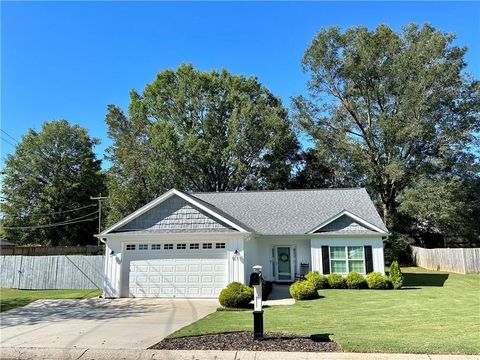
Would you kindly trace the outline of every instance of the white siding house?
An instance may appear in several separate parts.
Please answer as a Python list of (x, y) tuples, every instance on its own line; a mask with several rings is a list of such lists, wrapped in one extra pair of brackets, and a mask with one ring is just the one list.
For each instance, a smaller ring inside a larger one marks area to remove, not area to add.
[(106, 250), (104, 296), (112, 298), (119, 297), (217, 297), (221, 289), (231, 281), (246, 282), (253, 265), (262, 264), (264, 279), (279, 282), (292, 282), (303, 267), (323, 273), (356, 271), (362, 273), (376, 271), (384, 273), (383, 242), (388, 233), (365, 189), (311, 190), (208, 193), (188, 194), (172, 189), (101, 233), (97, 236), (106, 244)]

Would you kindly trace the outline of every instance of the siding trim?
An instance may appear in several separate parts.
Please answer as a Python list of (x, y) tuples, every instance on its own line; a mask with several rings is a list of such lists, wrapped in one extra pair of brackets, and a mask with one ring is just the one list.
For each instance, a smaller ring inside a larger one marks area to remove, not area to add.
[(364, 226), (370, 229), (378, 232), (382, 234), (386, 234), (388, 233), (381, 229), (361, 218), (346, 210), (344, 210), (321, 224), (308, 232), (307, 234), (312, 234), (329, 224), (341, 217), (343, 216), (347, 216)]
[(171, 197), (176, 195), (198, 208), (209, 214), (224, 223), (229, 225), (235, 229), (241, 232), (249, 232), (237, 224), (229, 220), (205, 206), (198, 202), (194, 200), (189, 196), (175, 189), (172, 189), (167, 192), (134, 212), (129, 215), (115, 224), (105, 230), (96, 236), (98, 237), (103, 236), (119, 228), (153, 208), (160, 204)]

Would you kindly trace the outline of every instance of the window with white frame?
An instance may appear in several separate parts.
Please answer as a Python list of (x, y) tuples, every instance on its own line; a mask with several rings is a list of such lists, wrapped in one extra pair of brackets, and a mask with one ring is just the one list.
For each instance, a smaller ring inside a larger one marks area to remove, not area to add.
[(136, 249), (136, 245), (134, 244), (127, 244), (126, 246), (126, 250), (134, 250)]
[(161, 250), (161, 244), (152, 244), (151, 246), (151, 250)]
[(139, 244), (139, 250), (148, 250), (148, 244)]
[(330, 257), (331, 273), (346, 273), (354, 271), (360, 273), (365, 273), (364, 248), (363, 246), (330, 246)]
[(212, 243), (203, 243), (202, 246), (203, 249), (212, 249)]
[(199, 249), (199, 244), (197, 243), (190, 243), (189, 248), (192, 249)]
[(172, 250), (173, 248), (173, 244), (165, 244), (164, 247), (165, 250)]
[(216, 243), (216, 249), (224, 249), (226, 244), (224, 243)]
[(186, 244), (177, 244), (176, 248), (180, 250), (186, 249)]

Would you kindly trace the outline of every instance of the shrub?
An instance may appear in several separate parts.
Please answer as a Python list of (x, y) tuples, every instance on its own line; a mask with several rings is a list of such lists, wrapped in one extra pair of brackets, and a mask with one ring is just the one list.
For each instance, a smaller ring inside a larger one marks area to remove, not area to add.
[(360, 274), (356, 272), (351, 272), (346, 276), (345, 281), (347, 288), (352, 289), (359, 289), (366, 288), (367, 284), (364, 277)]
[(385, 276), (378, 272), (373, 272), (371, 273), (370, 273), (365, 277), (367, 284), (370, 289), (376, 289), (381, 290), (390, 288), (391, 284), (391, 283), (387, 276)]
[(392, 284), (394, 290), (399, 289), (400, 289), (403, 284), (403, 275), (401, 271), (397, 261), (393, 261), (390, 267), (389, 276), (389, 278)]
[(321, 274), (320, 274), (316, 271), (312, 271), (305, 275), (305, 279), (313, 284), (317, 290), (327, 288), (328, 284), (327, 277)]
[(339, 274), (332, 273), (327, 276), (328, 283), (331, 288), (334, 289), (341, 289), (346, 287), (345, 284), (345, 279)]
[(243, 308), (248, 307), (254, 296), (253, 289), (243, 284), (236, 282), (232, 282), (225, 288), (221, 292), (219, 296), (219, 301), (222, 306), (229, 308)]
[(290, 287), (290, 293), (293, 298), (297, 300), (308, 300), (313, 299), (318, 297), (318, 292), (315, 287), (313, 283), (307, 280), (300, 280), (302, 281), (297, 281), (293, 283)]

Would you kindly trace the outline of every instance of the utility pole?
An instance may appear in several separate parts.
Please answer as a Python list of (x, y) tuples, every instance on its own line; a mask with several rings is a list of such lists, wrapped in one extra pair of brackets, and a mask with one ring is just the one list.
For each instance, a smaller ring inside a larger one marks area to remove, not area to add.
[[(91, 200), (98, 200), (99, 208), (98, 212), (99, 211), (98, 228), (98, 232), (100, 235), (101, 229), (101, 216), (102, 204), (102, 200), (109, 198), (105, 196), (102, 197), (101, 192), (98, 197), (90, 197)], [(97, 245), (100, 246), (100, 238), (98, 238), (97, 241)]]

